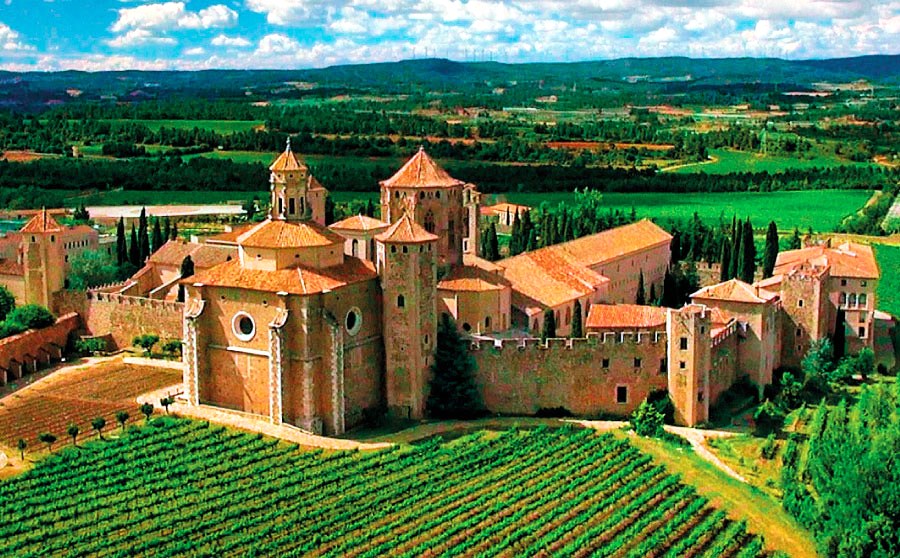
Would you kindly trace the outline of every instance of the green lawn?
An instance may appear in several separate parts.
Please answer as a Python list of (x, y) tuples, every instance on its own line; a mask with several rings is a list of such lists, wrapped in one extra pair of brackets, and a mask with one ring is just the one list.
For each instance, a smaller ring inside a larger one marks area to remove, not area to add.
[(900, 317), (900, 246), (894, 246), (875, 244), (874, 248), (876, 257), (880, 266), (882, 275), (879, 282), (877, 295), (879, 309), (896, 316)]
[(807, 159), (779, 156), (769, 156), (746, 152), (720, 149), (710, 150), (710, 156), (717, 160), (714, 162), (686, 165), (672, 170), (671, 172), (684, 173), (694, 173), (725, 174), (737, 172), (764, 172), (774, 173), (792, 169), (804, 169), (842, 166), (846, 165), (861, 166), (869, 166), (869, 163), (856, 163), (847, 161), (834, 156), (829, 157), (823, 156)]
[(68, 192), (72, 197), (65, 199), (65, 205), (69, 207), (76, 207), (82, 204), (87, 206), (98, 205), (156, 205), (209, 204), (242, 203), (246, 200), (256, 196), (263, 200), (267, 200), (269, 195), (267, 191), (252, 192), (238, 191), (145, 191), (118, 190), (80, 197), (78, 192)]
[(239, 121), (217, 120), (107, 120), (108, 122), (141, 124), (145, 125), (153, 131), (156, 131), (163, 127), (189, 130), (195, 128), (205, 129), (214, 131), (218, 133), (227, 134), (242, 131), (249, 130), (255, 127), (264, 125), (264, 121)]

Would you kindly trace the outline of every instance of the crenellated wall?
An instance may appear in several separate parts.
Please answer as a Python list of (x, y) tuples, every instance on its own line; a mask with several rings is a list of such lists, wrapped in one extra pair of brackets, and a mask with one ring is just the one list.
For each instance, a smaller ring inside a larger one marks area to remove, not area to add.
[[(507, 414), (533, 414), (543, 408), (563, 407), (574, 414), (584, 416), (614, 415), (623, 417), (630, 414), (651, 392), (666, 389), (666, 336), (657, 332), (589, 334), (585, 339), (549, 339), (545, 344), (538, 339), (520, 339), (471, 342), (470, 349), (476, 363), (476, 380), (487, 408), (491, 412)], [(621, 391), (617, 388), (625, 388), (625, 402), (616, 400)]]
[(56, 323), (41, 329), (31, 330), (0, 340), (0, 385), (4, 385), (9, 381), (20, 379), (25, 372), (34, 371), (40, 366), (58, 360), (62, 357), (66, 347), (69, 335), (79, 327), (80, 321), (78, 314), (69, 313), (57, 319)]

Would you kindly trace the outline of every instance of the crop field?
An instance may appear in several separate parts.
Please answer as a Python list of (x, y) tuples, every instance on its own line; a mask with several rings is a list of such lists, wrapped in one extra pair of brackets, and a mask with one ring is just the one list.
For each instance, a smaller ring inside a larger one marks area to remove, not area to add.
[(879, 244), (873, 244), (875, 254), (882, 272), (882, 276), (879, 282), (877, 291), (878, 309), (885, 311), (896, 317), (900, 317), (900, 272), (900, 246), (894, 246)]
[(803, 169), (845, 166), (870, 166), (870, 163), (860, 163), (848, 161), (834, 156), (821, 156), (808, 159), (780, 156), (775, 156), (721, 149), (709, 150), (714, 162), (680, 165), (669, 172), (694, 173), (725, 174), (737, 172), (764, 172), (774, 173), (792, 169)]
[(129, 119), (127, 120), (106, 120), (109, 122), (119, 123), (138, 124), (147, 126), (151, 131), (158, 131), (161, 127), (169, 128), (191, 130), (195, 128), (210, 130), (218, 133), (225, 134), (249, 130), (264, 126), (264, 121), (240, 121), (218, 120), (153, 120)]
[(161, 417), (118, 438), (66, 450), (38, 464), (33, 470), (0, 484), (0, 555), (5, 556), (286, 556), (419, 556), (424, 555), (535, 556), (762, 556), (763, 541), (709, 503), (623, 439), (580, 429), (480, 432), (444, 444), (437, 440), (375, 452), (311, 452), (274, 440), (183, 419)]
[(73, 370), (51, 375), (39, 383), (12, 394), (0, 400), (0, 443), (14, 448), (19, 439), (25, 439), (31, 449), (35, 450), (43, 447), (38, 440), (38, 435), (43, 432), (49, 432), (57, 436), (61, 444), (72, 441), (65, 435), (67, 426), (71, 423), (77, 424), (86, 437), (91, 431), (90, 420), (101, 416), (105, 418), (110, 428), (116, 425), (115, 414), (119, 411), (127, 411), (134, 420), (140, 416), (139, 406), (134, 399), (139, 395), (181, 382), (181, 374), (177, 371), (163, 368), (128, 365), (121, 362), (112, 362), (82, 370)]

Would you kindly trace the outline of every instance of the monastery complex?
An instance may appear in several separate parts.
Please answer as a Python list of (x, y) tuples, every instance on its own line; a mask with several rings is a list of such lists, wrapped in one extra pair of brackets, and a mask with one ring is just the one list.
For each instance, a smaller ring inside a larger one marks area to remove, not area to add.
[[(235, 409), (319, 433), (338, 435), (381, 412), (416, 419), (424, 417), (439, 318), (449, 314), (470, 340), (478, 387), (489, 412), (532, 415), (540, 410), (563, 408), (579, 416), (628, 415), (651, 393), (668, 391), (680, 425), (703, 424), (722, 393), (744, 377), (763, 390), (779, 367), (798, 367), (810, 344), (845, 326), (849, 351), (872, 347), (880, 362), (893, 362), (875, 341), (886, 320), (876, 310), (876, 289), (880, 273), (871, 248), (865, 245), (815, 246), (779, 254), (774, 277), (751, 284), (733, 280), (700, 289), (679, 309), (633, 305), (640, 276), (659, 291), (670, 262), (670, 235), (648, 219), (491, 263), (477, 257), (481, 209), (478, 188), (452, 177), (421, 149), (395, 175), (380, 183), (381, 220), (356, 216), (325, 226), (325, 190), (288, 146), (270, 167), (271, 210), (268, 219), (196, 242), (168, 241), (128, 282), (81, 294), (65, 290), (66, 254), (97, 243), (85, 230), (64, 228), (47, 212), (40, 212), (0, 246), (0, 280), (21, 300), (49, 305), (58, 313), (77, 312), (85, 334), (109, 337), (113, 345), (129, 345), (131, 334), (152, 333), (184, 339), (184, 396), (190, 404)], [(584, 311), (584, 338), (570, 338), (576, 300)], [(539, 340), (547, 310), (553, 313), (558, 339)], [(196, 274), (181, 278), (181, 261), (190, 255)]]

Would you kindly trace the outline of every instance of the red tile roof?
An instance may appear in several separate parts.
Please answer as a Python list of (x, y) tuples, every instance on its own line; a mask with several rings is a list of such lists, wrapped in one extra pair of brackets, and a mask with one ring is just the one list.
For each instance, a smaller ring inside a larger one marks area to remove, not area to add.
[(408, 213), (404, 213), (402, 217), (399, 219), (385, 231), (375, 236), (375, 239), (384, 243), (421, 243), (436, 241), (439, 237), (427, 231), (410, 217)]
[(335, 230), (362, 231), (367, 231), (386, 228), (390, 226), (389, 224), (377, 219), (360, 214), (361, 215), (352, 216), (334, 223), (329, 226), (330, 229)]
[(347, 285), (375, 279), (377, 275), (373, 263), (348, 256), (341, 265), (318, 269), (301, 266), (271, 271), (243, 268), (238, 260), (232, 260), (196, 274), (191, 278), (186, 280), (187, 283), (221, 287), (227, 287), (268, 292), (285, 292), (289, 294), (304, 295), (314, 294), (337, 289)]
[(220, 243), (225, 244), (237, 244), (237, 240), (239, 236), (256, 225), (251, 223), (241, 225), (233, 226), (231, 230), (204, 238), (206, 242)]
[(25, 233), (62, 232), (64, 229), (52, 216), (46, 209), (42, 209), (39, 213), (35, 214), (20, 230), (20, 232)]
[(290, 171), (309, 170), (303, 163), (301, 163), (292, 151), (289, 139), (285, 151), (279, 155), (269, 168), (272, 171), (281, 172)]
[(313, 221), (307, 221), (295, 222), (269, 219), (249, 229), (238, 237), (237, 241), (241, 246), (263, 248), (316, 247), (337, 244), (343, 244), (344, 240), (340, 235)]
[(831, 267), (831, 276), (870, 279), (878, 279), (881, 274), (871, 246), (847, 242), (835, 248), (830, 248), (826, 246), (816, 246), (778, 253), (774, 274), (785, 274), (791, 270), (805, 263), (820, 267)]
[(778, 294), (759, 287), (749, 284), (738, 279), (737, 278), (711, 286), (705, 287), (690, 295), (693, 300), (693, 298), (752, 303), (767, 303), (777, 298)]
[(478, 267), (466, 265), (454, 266), (444, 278), (437, 284), (437, 289), (441, 290), (463, 292), (478, 292), (502, 290), (509, 287), (509, 282), (501, 276)]
[(233, 247), (188, 242), (181, 240), (170, 240), (150, 256), (149, 261), (152, 264), (173, 266), (180, 269), (181, 264), (185, 257), (190, 255), (194, 263), (195, 270), (207, 269), (231, 259), (237, 259), (237, 249)]
[(15, 260), (11, 259), (2, 259), (0, 262), (0, 275), (24, 276), (24, 266)]
[(604, 304), (593, 304), (590, 309), (585, 324), (585, 328), (594, 329), (656, 328), (664, 327), (667, 319), (667, 312), (666, 308), (625, 304), (608, 305)]
[(418, 152), (404, 164), (398, 172), (390, 178), (381, 182), (382, 187), (435, 188), (461, 186), (465, 184), (463, 181), (453, 178), (425, 152), (424, 148), (420, 148)]
[(650, 220), (644, 219), (637, 222), (598, 233), (546, 248), (552, 250), (561, 250), (567, 252), (577, 261), (586, 266), (592, 266), (665, 243), (671, 241), (672, 236)]
[(503, 275), (512, 285), (512, 304), (530, 315), (548, 308), (553, 308), (590, 295), (609, 282), (609, 279), (574, 261), (564, 252), (548, 249), (542, 249), (499, 261), (495, 263), (503, 269)]

